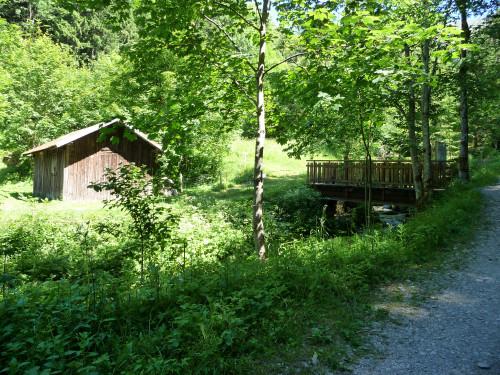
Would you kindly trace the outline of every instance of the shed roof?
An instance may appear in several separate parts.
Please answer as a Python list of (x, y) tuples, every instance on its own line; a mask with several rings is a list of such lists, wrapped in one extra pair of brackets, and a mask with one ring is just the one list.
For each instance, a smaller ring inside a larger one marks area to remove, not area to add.
[(158, 143), (149, 139), (147, 135), (135, 129), (124, 123), (119, 119), (115, 118), (109, 122), (96, 124), (83, 129), (78, 130), (67, 134), (53, 140), (49, 142), (36, 147), (23, 153), (23, 155), (28, 155), (50, 149), (56, 149), (64, 146), (86, 136), (109, 126), (120, 123), (125, 126), (130, 130), (136, 135), (157, 149), (161, 151), (163, 147)]

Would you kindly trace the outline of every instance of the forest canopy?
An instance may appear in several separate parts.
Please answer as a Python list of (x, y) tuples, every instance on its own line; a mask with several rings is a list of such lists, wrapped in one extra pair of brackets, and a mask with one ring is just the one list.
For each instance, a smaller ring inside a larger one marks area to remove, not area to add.
[[(402, 280), (424, 279), (450, 259), (464, 258), (462, 246), (476, 230), (485, 206), (479, 187), (497, 182), (500, 171), (499, 56), (500, 17), (495, 0), (0, 0), (0, 373), (51, 374), (212, 374), (333, 373), (365, 353), (363, 342), (370, 322), (387, 317), (389, 305), (415, 299), (399, 286)], [(87, 126), (53, 148), (54, 142), (25, 155), (25, 151)]]
[[(254, 73), (252, 66), (258, 47), (250, 20), (254, 11), (251, 2), (234, 3), (194, 1), (179, 5), (156, 5), (145, 2), (126, 3), (4, 0), (0, 3), (2, 59), (0, 69), (0, 147), (16, 154), (68, 131), (115, 117), (122, 117), (161, 140), (168, 146), (172, 171), (186, 167), (192, 157), (206, 165), (192, 176), (217, 174), (217, 162), (205, 161), (194, 151), (201, 142), (207, 146), (214, 160), (224, 148), (217, 140), (232, 132), (254, 136), (252, 92)], [(460, 134), (458, 113), (459, 93), (460, 43), (472, 51), (467, 61), (470, 90), (471, 143), (477, 151), (498, 141), (498, 114), (493, 107), (498, 98), (496, 61), (498, 54), (498, 18), (492, 1), (465, 2), (467, 14), (474, 19), (471, 40), (464, 44), (458, 27), (461, 2), (372, 1), (356, 2), (302, 3), (298, 1), (283, 1), (275, 3), (269, 25), (268, 67), (297, 54), (267, 74), (266, 99), (268, 136), (281, 140), (295, 156), (326, 147), (340, 157), (364, 155), (359, 126), (353, 126), (357, 94), (366, 110), (363, 115), (372, 125), (372, 150), (377, 157), (409, 158), (406, 124), (407, 80), (411, 79), (416, 93), (426, 86), (433, 90), (428, 112), (423, 111), (421, 99), (416, 97), (416, 118), (417, 146), (425, 147), (420, 135), (422, 122), (431, 124), (429, 139), (446, 143), (451, 156), (458, 156)], [(429, 66), (423, 66), (422, 47), (427, 47)], [(406, 42), (411, 56), (406, 62), (403, 51)]]

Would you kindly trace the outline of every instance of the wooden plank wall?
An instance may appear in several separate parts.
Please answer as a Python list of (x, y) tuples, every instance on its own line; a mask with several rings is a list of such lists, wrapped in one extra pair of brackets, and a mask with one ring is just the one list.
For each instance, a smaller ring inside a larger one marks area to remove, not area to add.
[(109, 142), (98, 142), (98, 133), (94, 133), (82, 138), (77, 141), (64, 147), (65, 158), (63, 199), (68, 200), (99, 200), (111, 198), (108, 191), (96, 192), (88, 187), (89, 183), (102, 181), (105, 169), (110, 168), (114, 169), (118, 168), (120, 164), (126, 164), (132, 162), (138, 165), (146, 165), (150, 170), (154, 169), (157, 152), (155, 148), (145, 141), (139, 138), (132, 142), (123, 137), (118, 144), (114, 145)]
[(56, 199), (62, 199), (64, 166), (63, 150), (59, 149), (60, 150), (52, 150), (36, 153), (34, 156), (35, 167), (34, 165), (34, 176), (33, 195), (41, 198)]

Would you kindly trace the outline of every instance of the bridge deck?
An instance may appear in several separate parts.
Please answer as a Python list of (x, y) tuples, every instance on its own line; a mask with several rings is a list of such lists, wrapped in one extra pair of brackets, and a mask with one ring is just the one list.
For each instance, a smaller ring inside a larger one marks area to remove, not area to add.
[[(349, 201), (364, 201), (365, 195), (365, 182), (368, 171), (366, 162), (357, 160), (347, 162), (336, 160), (309, 160), (307, 164), (307, 177), (308, 183), (324, 195), (333, 199)], [(415, 204), (414, 184), (411, 163), (402, 161), (389, 161), (377, 160), (371, 162), (372, 182), (372, 198), (374, 203)], [(445, 188), (456, 174), (456, 162), (432, 161), (432, 188), (440, 190)]]

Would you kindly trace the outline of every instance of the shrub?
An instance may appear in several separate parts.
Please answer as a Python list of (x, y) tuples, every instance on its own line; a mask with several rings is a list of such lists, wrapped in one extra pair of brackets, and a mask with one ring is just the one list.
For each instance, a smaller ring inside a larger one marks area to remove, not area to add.
[(162, 251), (166, 248), (171, 232), (171, 228), (177, 220), (165, 206), (159, 204), (161, 200), (164, 186), (160, 182), (164, 181), (150, 178), (145, 168), (131, 164), (121, 166), (116, 170), (106, 169), (103, 182), (93, 183), (89, 186), (98, 191), (109, 190), (115, 199), (104, 202), (110, 208), (118, 208), (128, 213), (131, 219), (130, 230), (138, 242), (140, 254), (141, 280), (144, 276), (145, 255), (151, 263), (155, 246), (159, 246)]
[(267, 230), (272, 241), (277, 242), (286, 242), (286, 238), (295, 237), (307, 236), (311, 234), (318, 234), (327, 235), (333, 232), (334, 221), (333, 215), (327, 214), (327, 202), (321, 198), (320, 194), (307, 186), (298, 186), (270, 199), (267, 207), (268, 211)]

